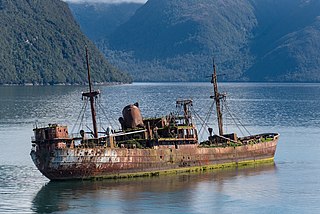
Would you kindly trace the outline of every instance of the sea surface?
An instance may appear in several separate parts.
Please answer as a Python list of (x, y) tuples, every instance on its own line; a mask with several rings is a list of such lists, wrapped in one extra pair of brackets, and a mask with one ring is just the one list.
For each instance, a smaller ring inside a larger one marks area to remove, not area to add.
[[(0, 213), (170, 213), (234, 213), (238, 214), (259, 213), (320, 213), (320, 84), (246, 83), (220, 83), (220, 92), (227, 92), (227, 105), (223, 107), (225, 128), (227, 132), (236, 132), (240, 135), (270, 132), (279, 132), (281, 136), (277, 148), (274, 164), (237, 169), (230, 169), (206, 172), (205, 173), (118, 180), (58, 182), (49, 182), (34, 166), (30, 157), (32, 129), (36, 126), (51, 123), (67, 124), (70, 131), (77, 132), (83, 127), (80, 122), (90, 122), (90, 116), (87, 111), (83, 117), (78, 115), (83, 110), (84, 102), (81, 98), (81, 92), (88, 90), (85, 86), (0, 86)], [(192, 99), (195, 118), (202, 139), (206, 139), (206, 127), (202, 124), (205, 118), (209, 118), (207, 125), (217, 130), (216, 119), (210, 97), (213, 87), (208, 83), (135, 83), (131, 85), (100, 86), (94, 87), (102, 92), (98, 100), (98, 124), (102, 129), (119, 127), (118, 119), (121, 115), (122, 108), (128, 104), (138, 102), (144, 117), (154, 117), (176, 112), (176, 99)]]

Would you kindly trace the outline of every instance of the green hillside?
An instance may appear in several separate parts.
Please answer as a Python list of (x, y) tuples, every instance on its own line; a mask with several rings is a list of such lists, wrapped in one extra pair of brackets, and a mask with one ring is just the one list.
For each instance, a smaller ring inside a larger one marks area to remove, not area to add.
[(86, 44), (89, 49), (91, 57), (91, 64), (94, 82), (126, 82), (130, 81), (130, 77), (126, 74), (120, 72), (108, 63), (103, 55), (83, 34), (74, 19), (69, 9), (67, 4), (59, 0), (19, 0), (15, 1), (7, 0), (0, 0), (0, 44), (1, 48), (0, 53), (0, 84), (25, 84), (29, 83), (38, 84), (53, 84), (66, 83), (73, 84), (86, 82), (85, 51)]
[[(256, 23), (253, 8), (247, 1), (235, 1), (189, 0), (191, 1), (179, 0), (176, 1), (168, 0), (159, 1), (155, 0), (149, 0), (144, 6), (140, 8), (130, 20), (118, 28), (108, 39), (109, 45), (105, 52), (110, 59), (113, 60), (112, 56), (117, 55), (113, 62), (122, 68), (133, 74), (138, 81), (205, 81), (212, 68), (211, 61), (213, 55), (216, 59), (223, 71), (230, 74), (229, 78), (237, 79), (241, 78), (241, 71), (251, 63), (251, 57), (248, 53), (248, 41), (252, 36), (252, 30)], [(132, 69), (125, 66), (130, 63)]]
[(139, 8), (130, 19), (105, 36), (104, 41), (95, 41), (111, 62), (132, 75), (136, 81), (208, 81), (207, 76), (211, 73), (213, 56), (215, 57), (219, 72), (227, 74), (221, 78), (230, 81), (289, 81), (320, 82), (320, 76), (320, 22), (320, 0), (312, 0), (207, 0), (150, 0)]
[(254, 64), (249, 69), (246, 74), (251, 79), (262, 81), (293, 81), (316, 82), (320, 82), (320, 17), (320, 1), (314, 0), (286, 0), (276, 1), (270, 0), (260, 1), (256, 0), (255, 3), (256, 12), (259, 25), (255, 29), (255, 34), (254, 39), (250, 45), (251, 53), (255, 58)]

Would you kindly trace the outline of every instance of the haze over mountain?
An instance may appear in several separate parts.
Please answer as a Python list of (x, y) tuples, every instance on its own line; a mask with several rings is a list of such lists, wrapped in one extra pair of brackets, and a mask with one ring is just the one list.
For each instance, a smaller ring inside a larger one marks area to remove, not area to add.
[[(250, 45), (251, 53), (255, 58), (254, 64), (248, 71), (248, 75), (251, 79), (255, 78), (259, 80), (268, 80), (295, 81), (320, 81), (320, 1), (316, 0), (284, 0), (276, 1), (270, 0), (260, 1), (256, 0), (253, 4), (258, 22), (258, 26), (255, 29), (255, 36)], [(257, 72), (258, 72), (264, 75), (257, 75)]]
[(73, 14), (79, 23), (82, 30), (91, 40), (95, 41), (99, 41), (104, 40), (118, 27), (122, 24), (129, 20), (131, 16), (133, 16), (136, 10), (144, 4), (134, 3), (111, 4), (107, 3), (77, 3), (69, 3), (69, 6)]
[(140, 3), (142, 4), (148, 1), (146, 0), (62, 0), (70, 3), (109, 3), (113, 4), (126, 3)]
[[(136, 81), (207, 81), (206, 77), (212, 70), (212, 56), (214, 56), (220, 73), (226, 73), (225, 80), (274, 81), (305, 81), (315, 82), (320, 81), (320, 0), (236, 0), (150, 0), (141, 7), (125, 22), (106, 34), (103, 42), (94, 40), (110, 61), (133, 75)], [(106, 21), (112, 19), (106, 16)], [(78, 20), (82, 14), (78, 14)]]
[(48, 0), (44, 1), (26, 0), (19, 0), (15, 1), (7, 0), (0, 0), (0, 25), (1, 29), (0, 36), (0, 84), (25, 84), (30, 83), (37, 84), (82, 83), (87, 82), (85, 60), (85, 46), (87, 45), (90, 53), (92, 73), (94, 81), (101, 82), (126, 82), (130, 81), (130, 77), (126, 74), (120, 72), (108, 63), (104, 56), (82, 32), (72, 16), (67, 4), (59, 0)]

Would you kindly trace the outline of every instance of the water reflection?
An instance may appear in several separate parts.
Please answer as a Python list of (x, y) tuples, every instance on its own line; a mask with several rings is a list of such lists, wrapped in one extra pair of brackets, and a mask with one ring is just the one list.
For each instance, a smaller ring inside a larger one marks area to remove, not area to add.
[(39, 172), (35, 167), (25, 166), (4, 165), (0, 164), (0, 213), (30, 213), (31, 202), (34, 197), (39, 189), (45, 181), (41, 176)]
[[(277, 168), (261, 168), (234, 170), (196, 175), (188, 175), (168, 177), (138, 179), (121, 182), (114, 181), (50, 183), (38, 191), (47, 181), (34, 166), (30, 158), (30, 138), (35, 120), (45, 123), (59, 123), (69, 125), (70, 129), (74, 125), (82, 106), (81, 91), (87, 90), (86, 86), (0, 87), (0, 149), (0, 213), (56, 212), (61, 213), (129, 213), (186, 213), (223, 213), (320, 213), (320, 209), (318, 204), (320, 187), (318, 179), (320, 172), (319, 162), (320, 146), (319, 134), (320, 116), (320, 84), (307, 84), (221, 83), (220, 92), (228, 92), (228, 102), (231, 110), (247, 127), (251, 134), (269, 131), (279, 132), (281, 136), (276, 153)], [(107, 86), (95, 87), (103, 92), (100, 100), (109, 119), (114, 118), (117, 125), (123, 107), (129, 103), (139, 102), (144, 117), (152, 117), (165, 114), (175, 110), (175, 99), (192, 98), (194, 101), (194, 108), (202, 117), (206, 116), (212, 101), (209, 97), (212, 92), (212, 85), (208, 83), (168, 83), (154, 84), (136, 83), (131, 85)], [(226, 113), (226, 131), (238, 131)], [(105, 128), (110, 123), (102, 123)], [(196, 121), (199, 129), (202, 124)], [(103, 116), (101, 122), (106, 120)]]
[[(112, 213), (124, 213), (129, 212), (133, 213), (148, 212), (154, 210), (172, 211), (171, 209), (178, 211), (197, 209), (198, 203), (194, 203), (195, 201), (208, 200), (212, 203), (214, 198), (206, 196), (211, 188), (211, 194), (220, 194), (227, 191), (229, 182), (236, 179), (245, 180), (252, 176), (256, 177), (262, 174), (274, 174), (276, 170), (275, 164), (259, 166), (239, 169), (221, 170), (198, 174), (187, 174), (146, 178), (125, 179), (117, 180), (87, 181), (50, 182), (39, 191), (32, 202), (32, 210), (37, 213), (68, 212), (97, 212), (102, 213), (107, 210)], [(268, 186), (275, 185), (271, 182), (268, 182)], [(166, 203), (165, 207), (161, 206)]]

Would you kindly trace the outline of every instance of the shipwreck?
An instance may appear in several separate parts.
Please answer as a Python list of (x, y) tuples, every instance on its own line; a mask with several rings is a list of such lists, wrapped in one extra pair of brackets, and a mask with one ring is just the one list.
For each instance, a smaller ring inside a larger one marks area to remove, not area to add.
[(119, 120), (121, 130), (114, 130), (110, 128), (100, 131), (97, 126), (95, 106), (95, 100), (100, 92), (94, 90), (91, 82), (88, 52), (86, 51), (89, 91), (81, 94), (90, 104), (93, 127), (88, 130), (81, 130), (76, 134), (69, 133), (67, 126), (53, 124), (43, 127), (36, 126), (33, 130), (31, 157), (35, 165), (44, 176), (51, 180), (90, 179), (103, 178), (118, 178), (140, 176), (149, 176), (163, 174), (196, 171), (226, 167), (244, 165), (251, 163), (257, 164), (267, 162), (273, 162), (279, 136), (279, 133), (267, 133), (238, 137), (236, 133), (225, 134), (223, 130), (223, 116), (221, 110), (221, 103), (225, 98), (225, 94), (219, 93), (218, 88), (216, 67), (214, 63), (211, 79), (214, 94), (211, 98), (215, 104), (218, 123), (218, 134), (214, 134), (212, 128), (208, 128), (208, 139), (199, 143), (198, 131), (193, 119), (191, 108), (193, 104), (192, 100), (177, 100), (176, 105), (181, 110), (179, 114), (171, 113), (162, 117), (154, 118), (143, 118), (138, 103), (132, 104), (125, 107)]

